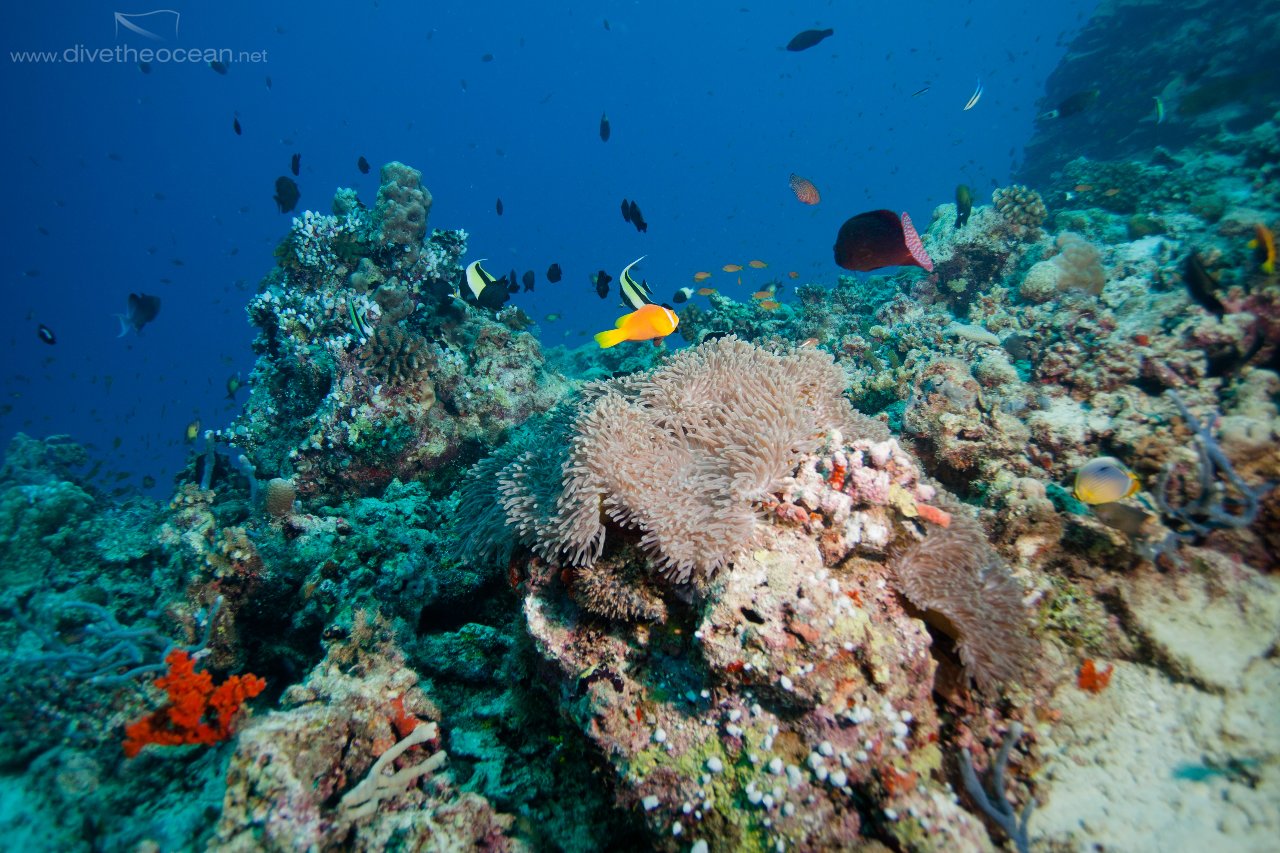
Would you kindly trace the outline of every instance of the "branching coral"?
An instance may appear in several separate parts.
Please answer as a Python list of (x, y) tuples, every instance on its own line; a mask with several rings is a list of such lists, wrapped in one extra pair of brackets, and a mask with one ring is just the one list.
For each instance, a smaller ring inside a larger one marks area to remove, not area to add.
[(892, 563), (897, 587), (913, 605), (924, 612), (926, 620), (955, 640), (964, 667), (980, 688), (991, 692), (1000, 683), (1016, 680), (1033, 658), (1035, 646), (1029, 634), (1021, 587), (997, 552), (991, 547), (979, 522), (968, 514), (956, 512), (947, 528), (932, 528), (924, 538), (896, 555)]
[[(1260, 500), (1270, 487), (1252, 487), (1236, 472), (1212, 433), (1212, 419), (1205, 425), (1193, 414), (1176, 391), (1169, 389), (1164, 393), (1178, 408), (1182, 417), (1192, 431), (1198, 458), (1198, 497), (1181, 505), (1175, 505), (1169, 501), (1170, 484), (1175, 468), (1173, 462), (1162, 468), (1154, 495), (1158, 507), (1164, 516), (1188, 528), (1186, 537), (1203, 536), (1216, 529), (1248, 527), (1257, 518), (1260, 508)], [(1228, 486), (1235, 495), (1230, 496)], [(1232, 504), (1236, 509), (1227, 509)]]
[(388, 774), (384, 772), (391, 764), (410, 748), (434, 739), (438, 736), (438, 725), (433, 722), (421, 722), (399, 741), (382, 753), (372, 765), (366, 778), (344, 794), (339, 803), (339, 808), (351, 819), (366, 817), (375, 813), (381, 800), (398, 796), (419, 779), (431, 775), (445, 763), (448, 754), (441, 750), (437, 750), (424, 760)]
[(1020, 723), (1014, 723), (1010, 728), (991, 770), (991, 791), (989, 796), (978, 779), (968, 750), (961, 750), (961, 770), (966, 791), (978, 806), (1001, 827), (1020, 853), (1028, 853), (1030, 846), (1028, 834), (1028, 822), (1035, 803), (1029, 800), (1020, 815), (1015, 813), (1005, 794), (1004, 777), (1011, 748), (1022, 736), (1023, 730)]

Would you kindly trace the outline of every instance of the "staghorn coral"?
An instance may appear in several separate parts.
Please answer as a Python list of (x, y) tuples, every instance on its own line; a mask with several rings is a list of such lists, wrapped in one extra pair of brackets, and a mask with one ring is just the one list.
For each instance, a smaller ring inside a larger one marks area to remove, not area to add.
[(966, 670), (982, 691), (993, 692), (998, 684), (1016, 680), (1031, 661), (1036, 647), (1029, 634), (1021, 587), (1001, 558), (989, 543), (979, 521), (958, 511), (947, 528), (933, 528), (923, 539), (895, 555), (892, 564), (896, 586), (914, 606), (925, 612), (925, 619), (957, 642), (958, 653)]
[(992, 195), (992, 201), (1005, 219), (1013, 224), (1030, 228), (1038, 228), (1047, 216), (1047, 210), (1039, 193), (1023, 185), (1016, 184), (1009, 187), (997, 188)]
[(361, 363), (367, 371), (392, 384), (406, 384), (416, 379), (421, 372), (432, 366), (432, 360), (426, 348), (426, 340), (419, 335), (407, 333), (397, 326), (376, 328), (361, 353)]

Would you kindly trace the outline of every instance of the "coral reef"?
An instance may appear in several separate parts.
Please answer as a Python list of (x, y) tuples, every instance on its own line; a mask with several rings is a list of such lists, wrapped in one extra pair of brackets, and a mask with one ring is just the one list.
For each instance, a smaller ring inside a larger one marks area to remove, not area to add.
[(237, 423), (217, 436), (244, 453), (252, 466), (264, 475), (290, 479), (302, 497), (340, 497), (350, 491), (373, 495), (393, 480), (428, 479), (449, 462), (497, 443), (512, 427), (555, 404), (566, 390), (562, 379), (543, 370), (541, 347), (512, 313), (496, 318), (451, 298), (462, 275), (459, 259), (465, 251), (465, 232), (426, 232), (431, 199), (416, 170), (394, 162), (383, 169), (377, 204), (372, 212), (352, 203), (347, 191), (339, 190), (330, 216), (305, 212), (277, 253), (280, 262), (249, 306), (250, 318), (262, 331), (255, 345), (261, 356), (250, 382), (251, 396)]
[[(378, 626), (364, 622), (347, 642), (335, 644), (307, 678), (290, 688), (281, 699), (283, 710), (258, 717), (244, 727), (227, 770), (227, 787), (215, 841), (220, 850), (296, 850), (300, 846), (318, 849), (383, 850), (393, 841), (413, 849), (459, 849), (496, 851), (524, 849), (506, 836), (513, 819), (496, 813), (480, 795), (458, 792), (442, 769), (447, 759), (437, 721), (439, 713), (416, 687), (417, 677), (405, 666), (394, 648), (377, 641)], [(391, 775), (384, 774), (398, 759), (403, 767)], [(355, 663), (359, 678), (342, 671)]]
[[(428, 228), (432, 197), (416, 169), (388, 163), (372, 210), (339, 189), (328, 212), (302, 212), (249, 305), (258, 359), (240, 415), (198, 443), (167, 504), (106, 494), (85, 471), (90, 455), (65, 439), (14, 438), (0, 467), (0, 677), (0, 768), (27, 808), (0, 818), (12, 846), (36, 849), (551, 849), (742, 850), (828, 849), (989, 850), (1006, 835), (1016, 847), (1263, 846), (1277, 833), (1276, 647), (1280, 634), (1280, 283), (1250, 241), (1280, 219), (1280, 121), (1215, 89), (1235, 55), (1167, 106), (1178, 121), (1216, 129), (1191, 139), (1165, 121), (1166, 145), (1120, 161), (1068, 156), (972, 209), (959, 229), (955, 204), (940, 205), (922, 238), (936, 266), (801, 286), (775, 309), (718, 295), (680, 309), (687, 348), (543, 349), (519, 308), (487, 311), (456, 298), (468, 235)], [(1119, 114), (1074, 71), (1055, 74), (1046, 111), (1064, 139)], [(1088, 507), (1069, 488), (1076, 469), (1098, 455), (1121, 458), (1142, 487), (1132, 497)], [(1114, 26), (1140, 7), (1105, 2)], [(1088, 66), (1085, 35), (1063, 68)], [(1060, 108), (1075, 89), (1082, 112)]]

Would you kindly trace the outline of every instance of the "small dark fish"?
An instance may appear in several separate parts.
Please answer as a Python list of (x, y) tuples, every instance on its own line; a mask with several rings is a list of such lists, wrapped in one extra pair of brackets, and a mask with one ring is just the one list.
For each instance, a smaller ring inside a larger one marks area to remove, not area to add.
[(957, 210), (957, 215), (954, 227), (958, 229), (966, 225), (971, 213), (972, 207), (972, 193), (969, 187), (964, 184), (959, 184), (956, 188), (955, 195)]
[(357, 163), (357, 167), (362, 174), (368, 174), (370, 170), (370, 164), (364, 156), (359, 156)]
[(676, 291), (673, 297), (673, 302), (677, 304), (685, 303), (694, 293), (693, 289), (689, 287), (685, 287)]
[(300, 153), (294, 153), (291, 158), (291, 171), (294, 176), (299, 176), (300, 172)]
[(594, 284), (597, 295), (602, 299), (607, 298), (609, 290), (609, 285), (613, 278), (604, 270), (600, 270), (594, 277)]
[(496, 213), (499, 217), (503, 215), (504, 208), (502, 200), (499, 196), (496, 201), (495, 207)]
[(233, 120), (233, 129), (236, 135), (242, 135), (242, 128), (237, 116)]
[(42, 323), (38, 325), (37, 334), (41, 341), (48, 345), (55, 345), (57, 342), (54, 332)]
[(1094, 88), (1073, 94), (1062, 101), (1057, 108), (1041, 114), (1039, 118), (1045, 120), (1072, 116), (1083, 112), (1091, 107), (1097, 99), (1100, 93), (1099, 89)]
[(599, 134), (602, 141), (606, 142), (610, 139), (611, 131), (610, 123), (605, 113), (602, 113), (599, 126)]
[(552, 263), (548, 269), (546, 275), (547, 278), (550, 283), (558, 283), (562, 278), (562, 271), (560, 265), (557, 263)]
[(603, 28), (607, 31), (611, 30), (610, 29), (610, 25), (608, 19), (603, 19)]
[(226, 399), (234, 400), (237, 392), (242, 386), (242, 381), (238, 373), (228, 378), (226, 382), (226, 388), (227, 392)]
[(528, 269), (523, 275), (521, 280), (523, 285), (523, 290), (527, 292), (533, 291), (536, 277), (534, 271)]
[(629, 205), (629, 220), (638, 232), (645, 233), (648, 227), (636, 202), (632, 200)]
[(926, 86), (912, 93), (911, 97), (915, 98), (923, 95), (930, 91), (931, 86)]
[(144, 488), (149, 489), (154, 488), (156, 484), (156, 480), (153, 476), (149, 475), (145, 475), (142, 480), (142, 484)]
[(513, 294), (519, 292), (520, 288), (519, 280), (516, 270), (512, 269), (507, 276), (503, 279), (507, 284), (508, 291)]
[(1196, 250), (1192, 250), (1187, 259), (1184, 268), (1184, 281), (1193, 300), (1220, 319), (1225, 315), (1225, 307), (1215, 294), (1220, 288), (1219, 282), (1207, 271)]
[(630, 204), (626, 198), (624, 198), (621, 203), (621, 210), (623, 219), (629, 224), (631, 221)]
[(130, 293), (127, 302), (127, 308), (125, 313), (116, 315), (120, 321), (121, 327), (119, 337), (123, 337), (131, 330), (140, 333), (143, 327), (154, 320), (160, 311), (161, 301), (159, 297), (145, 294)]
[(813, 47), (834, 34), (833, 28), (823, 30), (805, 30), (794, 36), (786, 46), (786, 50), (794, 52), (803, 51)]
[(228, 72), (228, 65), (220, 61), (214, 60), (209, 62), (209, 68), (221, 75), (226, 75)]
[(494, 54), (489, 53), (482, 55), (480, 62), (485, 63), (492, 62), (494, 58)]
[(266, 88), (271, 89), (273, 84), (271, 76), (265, 76), (265, 82)]
[(139, 70), (144, 74), (150, 74), (151, 70), (151, 66), (150, 62), (140, 61), (138, 65)]
[(295, 208), (300, 197), (300, 191), (296, 182), (286, 176), (276, 178), (275, 187), (276, 191), (273, 197), (281, 213), (291, 212)]
[(508, 301), (510, 292), (507, 278), (494, 279), (481, 265), (479, 260), (468, 265), (464, 273), (466, 288), (462, 293), (477, 304), (490, 310), (498, 310)]

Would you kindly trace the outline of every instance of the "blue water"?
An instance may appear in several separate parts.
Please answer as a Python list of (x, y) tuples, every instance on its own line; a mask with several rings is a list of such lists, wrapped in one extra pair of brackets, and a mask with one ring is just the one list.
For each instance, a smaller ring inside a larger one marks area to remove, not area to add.
[[(491, 272), (536, 270), (537, 290), (512, 300), (539, 321), (544, 343), (579, 345), (618, 316), (616, 298), (597, 299), (587, 275), (648, 255), (638, 271), (664, 300), (701, 270), (739, 297), (789, 270), (805, 281), (835, 283), (831, 244), (842, 220), (877, 206), (908, 211), (924, 229), (933, 208), (966, 181), (979, 201), (1009, 178), (1032, 124), (1045, 79), (1094, 4), (1085, 0), (1020, 8), (1004, 3), (739, 3), (469, 4), (443, 9), (409, 1), (347, 4), (165, 3), (181, 16), (175, 34), (164, 16), (132, 19), (157, 29), (158, 41), (118, 27), (110, 4), (6, 4), (0, 20), (4, 43), (4, 162), (9, 169), (0, 256), (5, 298), (0, 317), (0, 444), (16, 433), (66, 433), (91, 444), (135, 485), (152, 475), (162, 496), (187, 451), (181, 434), (194, 417), (207, 427), (225, 426), (238, 406), (225, 392), (229, 376), (247, 377), (254, 360), (243, 304), (273, 264), (272, 251), (302, 208), (326, 211), (335, 188), (350, 185), (371, 205), (381, 163), (398, 159), (421, 170), (435, 200), (429, 226), (468, 230), (471, 259), (488, 257)], [(233, 62), (224, 76), (202, 63), (179, 64), (89, 61), (85, 51), (118, 48), (230, 48)], [(118, 314), (133, 290), (161, 296), (162, 313), (141, 335), (118, 338)], [(301, 153), (300, 208), (283, 216), (272, 201), (273, 183)], [(816, 208), (797, 204), (786, 183), (792, 171), (814, 180), (824, 199)], [(836, 35), (800, 54), (781, 49), (796, 31), (832, 27)], [(618, 213), (622, 197), (636, 199), (651, 227), (640, 235)], [(720, 267), (763, 259), (770, 268), (745, 272), (742, 289)], [(54, 51), (59, 61), (19, 61), (18, 51)], [(550, 286), (543, 275), (552, 261), (563, 266), (564, 281)], [(962, 110), (980, 79), (985, 92), (974, 110)], [(58, 335), (54, 347), (37, 339), (39, 322)], [(602, 111), (613, 127), (607, 144), (597, 134)], [(234, 61), (240, 53), (263, 52), (262, 61)], [(374, 166), (367, 176), (355, 168), (361, 155)]]

